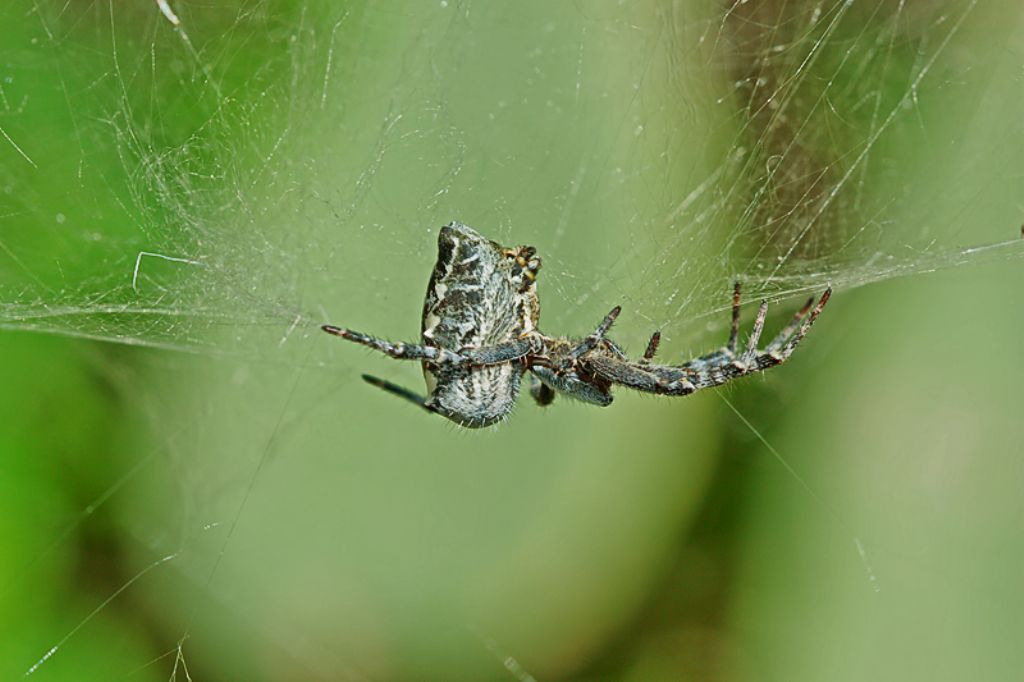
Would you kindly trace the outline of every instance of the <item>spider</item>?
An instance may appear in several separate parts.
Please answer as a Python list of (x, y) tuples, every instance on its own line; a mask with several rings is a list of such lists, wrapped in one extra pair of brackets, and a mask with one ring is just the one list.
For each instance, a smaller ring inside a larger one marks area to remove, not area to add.
[(828, 302), (832, 288), (826, 289), (815, 306), (813, 296), (765, 348), (757, 348), (769, 305), (762, 300), (745, 347), (739, 348), (740, 284), (733, 286), (731, 333), (725, 346), (679, 365), (662, 365), (652, 362), (660, 342), (660, 332), (654, 332), (640, 360), (630, 360), (620, 346), (606, 337), (622, 308), (614, 307), (590, 335), (582, 338), (550, 337), (537, 330), (540, 307), (535, 285), (541, 262), (532, 246), (505, 247), (484, 237), (465, 225), (454, 221), (441, 229), (438, 240), (438, 257), (429, 282), (423, 311), (420, 343), (394, 343), (345, 328), (323, 324), (323, 331), (372, 348), (396, 359), (421, 361), (428, 392), (425, 397), (382, 379), (363, 374), (363, 380), (467, 428), (486, 427), (510, 416), (525, 372), (531, 373), (531, 395), (538, 404), (548, 406), (558, 393), (602, 407), (611, 404), (613, 384), (660, 395), (683, 396), (776, 366), (789, 358)]

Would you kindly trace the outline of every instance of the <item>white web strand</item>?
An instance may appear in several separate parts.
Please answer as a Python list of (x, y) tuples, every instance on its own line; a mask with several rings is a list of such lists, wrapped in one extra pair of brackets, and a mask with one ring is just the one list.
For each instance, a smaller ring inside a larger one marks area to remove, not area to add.
[(768, 440), (763, 435), (734, 405), (722, 392), (717, 392), (718, 396), (784, 468), (814, 502), (831, 515), (850, 536), (873, 591), (878, 594), (881, 589), (874, 571), (869, 561), (863, 544), (859, 537), (837, 511), (820, 496), (810, 486)]
[(34, 674), (74, 636), (108, 605), (121, 594), (153, 570), (177, 558), (179, 554), (175, 553), (163, 557), (154, 561), (138, 572), (130, 579), (101, 602), (55, 644), (39, 659), (24, 672), (23, 677), (28, 677)]
[(20, 156), (34, 168), (38, 168), (38, 166), (28, 155), (11, 137), (4, 129), (1, 125), (0, 127), (0, 133), (4, 138), (17, 152)]

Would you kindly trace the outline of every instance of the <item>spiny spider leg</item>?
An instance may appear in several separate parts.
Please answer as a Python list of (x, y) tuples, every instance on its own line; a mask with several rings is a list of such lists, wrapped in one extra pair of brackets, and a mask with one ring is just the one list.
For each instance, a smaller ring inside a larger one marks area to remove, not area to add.
[(615, 306), (605, 317), (599, 325), (592, 336), (597, 340), (602, 339), (606, 334), (618, 316), (621, 312), (621, 306)]
[(641, 360), (641, 364), (647, 364), (655, 355), (658, 347), (660, 343), (661, 335), (660, 331), (655, 331), (651, 336), (645, 351)]
[[(782, 363), (790, 357), (799, 343), (809, 330), (827, 303), (832, 293), (830, 286), (822, 295), (814, 309), (807, 316), (807, 311), (810, 306), (806, 305), (799, 311), (791, 322), (771, 341), (767, 347), (749, 358), (744, 358), (745, 372), (754, 372), (761, 371)], [(794, 335), (792, 330), (800, 322), (799, 328)]]
[(546, 384), (543, 383), (534, 373), (529, 376), (531, 381), (530, 392), (532, 397), (538, 405), (543, 406), (550, 405), (554, 400), (556, 396), (556, 391)]
[(737, 348), (737, 344), (739, 332), (741, 293), (741, 283), (737, 280), (734, 285), (731, 314), (732, 313), (730, 335), (726, 347), (731, 354), (735, 355)]
[(367, 374), (362, 375), (363, 380), (370, 384), (415, 404), (429, 412), (436, 412), (432, 408), (427, 405), (425, 398), (405, 388), (384, 380)]
[(324, 325), (320, 328), (327, 333), (370, 347), (395, 359), (418, 360), (424, 360), (435, 363), (455, 363), (466, 362), (462, 356), (446, 349), (415, 344), (393, 343), (386, 340), (331, 325)]
[[(741, 283), (737, 280), (734, 284), (732, 300), (730, 333), (726, 345), (706, 354), (690, 360), (683, 364), (683, 368), (693, 367), (697, 369), (705, 365), (717, 365), (735, 361), (737, 356), (741, 309)], [(755, 346), (760, 333), (755, 322), (755, 329), (751, 331)]]
[(535, 340), (525, 339), (483, 348), (471, 349), (455, 352), (437, 347), (417, 344), (396, 343), (332, 325), (324, 325), (320, 328), (327, 333), (370, 347), (395, 359), (420, 360), (441, 365), (476, 365), (480, 366), (498, 364), (524, 357), (534, 348)]
[(789, 340), (783, 348), (781, 354), (783, 359), (788, 358), (811, 327), (824, 308), (830, 298), (832, 291), (830, 286), (823, 294), (817, 304), (808, 317), (804, 320), (796, 334)]
[(524, 357), (538, 348), (538, 343), (532, 337), (512, 342), (505, 343), (474, 349), (462, 349), (458, 353), (465, 358), (469, 364), (480, 366), (494, 365), (512, 361)]
[(596, 347), (601, 342), (616, 319), (621, 312), (621, 306), (615, 306), (605, 317), (592, 334), (587, 337), (574, 348), (571, 353), (571, 358), (575, 360)]
[(762, 300), (760, 304), (750, 336), (749, 336), (746, 350), (740, 362), (745, 366), (749, 366), (757, 355), (757, 344), (763, 331), (768, 308), (768, 301)]
[[(790, 322), (765, 350), (758, 351), (757, 343), (763, 331), (768, 304), (762, 301), (742, 357), (737, 359), (734, 351), (736, 340), (732, 332), (726, 347), (676, 366), (650, 364), (647, 357), (637, 362), (626, 361), (604, 354), (592, 354), (581, 359), (585, 366), (596, 378), (636, 390), (666, 395), (686, 395), (700, 389), (718, 386), (745, 375), (765, 370), (785, 361), (809, 330), (829, 299), (832, 291), (828, 288), (808, 316), (808, 305), (798, 313), (795, 322)], [(736, 310), (735, 290), (733, 311)], [(792, 334), (797, 323), (800, 327)]]
[(816, 299), (812, 296), (807, 300), (802, 308), (794, 314), (792, 319), (772, 340), (765, 348), (765, 352), (773, 352), (779, 350), (797, 328), (801, 321), (807, 314)]

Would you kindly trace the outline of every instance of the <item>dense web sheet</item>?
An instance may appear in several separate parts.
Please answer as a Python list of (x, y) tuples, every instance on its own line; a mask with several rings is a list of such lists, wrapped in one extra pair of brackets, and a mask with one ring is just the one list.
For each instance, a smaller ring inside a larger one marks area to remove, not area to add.
[[(414, 336), (438, 226), (456, 218), (505, 243), (533, 243), (545, 261), (540, 284), (548, 333), (584, 333), (615, 303), (625, 308), (616, 335), (635, 349), (657, 328), (674, 354), (711, 348), (726, 327), (731, 281), (742, 280), (748, 301), (768, 297), (782, 311), (831, 284), (840, 294), (865, 285), (985, 261), (1024, 258), (1019, 212), (997, 181), (968, 182), (944, 197), (925, 196), (916, 187), (920, 177), (1019, 178), (1014, 148), (975, 143), (977, 131), (1006, 122), (1021, 82), (993, 83), (1003, 71), (972, 35), (991, 29), (992, 17), (977, 2), (911, 3), (900, 1), (593, 3), (508, 9), (473, 1), (398, 5), (241, 2), (217, 6), (156, 0), (150, 2), (15, 3), (0, 14), (21, 32), (0, 72), (0, 327), (139, 346), (197, 355), (199, 362), (231, 361), (234, 377), (275, 365), (294, 377), (258, 419), (274, 428), (251, 438), (248, 459), (223, 462), (219, 477), (197, 469), (188, 443), (214, 431), (213, 407), (197, 422), (165, 415), (161, 398), (136, 397), (162, 433), (156, 447), (102, 487), (102, 495), (72, 522), (81, 523), (123, 487), (145, 496), (140, 474), (154, 460), (169, 461), (184, 492), (153, 518), (127, 523), (144, 551), (132, 576), (23, 669), (35, 675), (121, 593), (189, 552), (204, 557), (180, 572), (237, 608), (218, 574), (257, 529), (244, 514), (282, 440), (320, 403), (298, 388), (314, 367), (349, 367), (351, 356), (323, 353), (317, 326), (329, 321), (396, 338)], [(288, 633), (287, 622), (272, 631), (287, 660), (301, 660), (325, 677), (338, 670), (329, 658), (305, 659), (323, 643)], [(194, 606), (177, 615), (181, 639), (151, 666), (186, 680)], [(515, 678), (532, 679), (527, 667), (482, 630), (481, 655), (498, 659)], [(373, 677), (339, 652), (351, 679)], [(36, 121), (42, 115), (63, 133), (44, 138)], [(959, 167), (936, 167), (933, 160), (953, 158)], [(218, 484), (233, 494), (219, 501)]]
[[(434, 9), (452, 16), (442, 46), (426, 47), (427, 32), (409, 47), (410, 56), (430, 52), (432, 65), (405, 64), (380, 76), (379, 101), (360, 130), (338, 121), (349, 159), (331, 159), (331, 181), (321, 186), (316, 166), (343, 149), (304, 121), (360, 108), (344, 96), (359, 70), (347, 24), (383, 24), (388, 14), (364, 18), (354, 8), (328, 18), (300, 9), (277, 16), (268, 4), (180, 17), (162, 1), (148, 17), (143, 7), (32, 8), (32, 47), (17, 54), (21, 68), (53, 77), (75, 140), (27, 140), (19, 134), (34, 102), (19, 100), (15, 82), (5, 88), (6, 196), (4, 254), (8, 260), (0, 321), (5, 327), (214, 354), (274, 354), (271, 340), (305, 332), (324, 317), (301, 284), (308, 274), (350, 268), (309, 256), (340, 253), (351, 229), (372, 232), (381, 258), (373, 272), (352, 273), (372, 287), (387, 284), (389, 254), (403, 249), (425, 272), (432, 258), (429, 231), (460, 212), (451, 194), (478, 191), (509, 157), (477, 160), (480, 131), (446, 101), (459, 68), (461, 33), (488, 19), (467, 6)], [(594, 121), (593, 102), (613, 97), (587, 76), (621, 56), (634, 86), (624, 105), (602, 114), (614, 132), (572, 160), (550, 207), (528, 206), (540, 224), (522, 225), (516, 211), (530, 202), (531, 177), (553, 162), (549, 153), (531, 154), (499, 196), (475, 199), (494, 206), (483, 229), (508, 242), (533, 240), (547, 258), (546, 295), (577, 304), (592, 298), (634, 300), (656, 324), (680, 334), (692, 318), (727, 309), (728, 279), (738, 276), (750, 291), (773, 299), (820, 290), (827, 282), (844, 291), (871, 282), (1023, 253), (1011, 223), (975, 230), (969, 205), (985, 198), (964, 196), (959, 214), (923, 213), (892, 148), (931, 142), (916, 112), (920, 99), (958, 88), (958, 64), (949, 50), (977, 3), (908, 8), (901, 3), (735, 3), (727, 8), (686, 3), (660, 11), (667, 23), (653, 29), (645, 53), (612, 44), (605, 56), (592, 36), (623, 30), (616, 14), (578, 8), (575, 40), (525, 52), (536, 73), (536, 105), (552, 111), (549, 135)], [(40, 160), (99, 195), (72, 215), (32, 191)], [(389, 175), (419, 175), (413, 198), (366, 223), (381, 169)], [(579, 197), (597, 188), (616, 193), (613, 225), (578, 224)], [(561, 254), (609, 229), (628, 234), (631, 247), (599, 251), (584, 264)], [(44, 225), (62, 241), (59, 255), (22, 237), (27, 225)], [(239, 51), (268, 49), (242, 85), (221, 84), (247, 65)], [(964, 168), (1005, 163), (996, 150), (967, 151)], [(480, 105), (491, 119), (511, 105), (498, 96)], [(246, 329), (245, 339), (210, 338), (211, 328)], [(105, 267), (80, 278), (77, 261), (98, 257)], [(109, 51), (98, 71), (92, 62), (75, 58), (97, 49)], [(413, 159), (425, 166), (420, 174), (393, 168)], [(111, 178), (108, 159), (96, 154), (117, 155), (120, 175)], [(229, 39), (204, 26), (212, 20)], [(204, 36), (198, 49), (189, 30)], [(423, 155), (435, 146), (444, 156)]]

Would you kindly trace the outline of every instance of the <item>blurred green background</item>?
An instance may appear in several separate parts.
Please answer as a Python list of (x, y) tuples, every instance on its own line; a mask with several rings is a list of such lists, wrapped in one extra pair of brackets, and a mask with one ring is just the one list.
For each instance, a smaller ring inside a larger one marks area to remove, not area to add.
[[(0, 679), (138, 680), (531, 679), (712, 680), (1015, 679), (1024, 668), (1024, 522), (1021, 402), (1022, 275), (1024, 48), (1020, 3), (768, 2), (279, 2), (8, 2), (0, 16)], [(544, 411), (525, 400), (509, 423), (477, 433), (458, 429), (362, 384), (363, 370), (417, 388), (421, 372), (319, 333), (326, 321), (397, 339), (415, 339), (438, 227), (455, 218), (506, 244), (533, 243), (541, 254), (542, 329), (551, 334), (586, 334), (614, 304), (625, 308), (613, 335), (637, 354), (653, 329), (663, 330), (662, 361), (678, 361), (724, 341), (731, 279), (774, 302), (769, 335), (809, 293), (836, 285), (833, 301), (792, 363), (760, 377), (678, 401), (620, 392), (607, 410), (560, 400)]]

